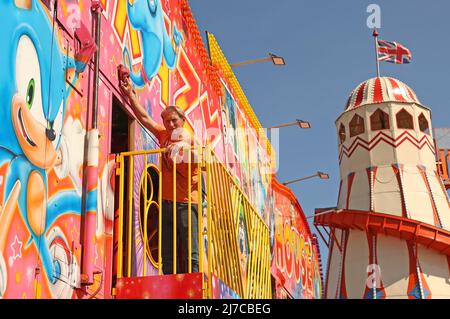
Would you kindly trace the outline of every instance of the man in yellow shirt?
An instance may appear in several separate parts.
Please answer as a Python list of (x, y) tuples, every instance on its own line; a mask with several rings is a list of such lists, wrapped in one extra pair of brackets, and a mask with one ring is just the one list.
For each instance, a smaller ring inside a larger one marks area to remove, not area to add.
[[(173, 171), (173, 153), (178, 153), (181, 145), (187, 147), (189, 152), (193, 142), (188, 133), (183, 135), (183, 126), (185, 122), (184, 112), (178, 106), (168, 106), (161, 114), (163, 126), (150, 117), (139, 101), (129, 77), (121, 77), (120, 84), (121, 91), (126, 95), (137, 118), (159, 141), (161, 147), (167, 150), (162, 156), (162, 238), (162, 258), (164, 275), (173, 273), (173, 210), (174, 200), (173, 184), (174, 180)], [(191, 184), (189, 189), (189, 171), (188, 160), (176, 161), (176, 207), (177, 215), (176, 219), (177, 229), (177, 273), (183, 273), (188, 272), (188, 235), (191, 231), (191, 244), (192, 272), (198, 272), (198, 205), (199, 201), (198, 184), (199, 174), (197, 164), (191, 161)], [(191, 199), (191, 230), (188, 226), (188, 209), (189, 195)]]

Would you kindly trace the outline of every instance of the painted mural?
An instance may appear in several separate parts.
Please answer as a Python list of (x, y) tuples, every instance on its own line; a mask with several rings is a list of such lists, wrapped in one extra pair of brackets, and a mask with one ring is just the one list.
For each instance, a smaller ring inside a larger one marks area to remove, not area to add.
[[(56, 9), (53, 1), (27, 0), (0, 0), (0, 11), (4, 18), (0, 32), (0, 57), (3, 67), (0, 77), (1, 106), (0, 113), (3, 123), (0, 134), (0, 298), (112, 298), (112, 289), (115, 284), (114, 256), (115, 174), (115, 155), (111, 153), (111, 145), (115, 143), (112, 130), (113, 105), (118, 102), (131, 119), (133, 114), (119, 92), (117, 71), (120, 65), (127, 66), (141, 102), (158, 122), (162, 110), (173, 104), (180, 106), (187, 116), (186, 128), (204, 144), (209, 143), (216, 154), (228, 167), (264, 220), (274, 217), (278, 226), (281, 197), (271, 191), (271, 175), (263, 168), (271, 165), (265, 144), (236, 90), (218, 66), (211, 63), (186, 0), (100, 0), (59, 0)], [(290, 294), (299, 297), (317, 297), (316, 281), (318, 267), (313, 267), (298, 278), (294, 270)], [(130, 122), (128, 150), (159, 148), (157, 140), (136, 122)], [(141, 277), (144, 264), (147, 276), (158, 274), (152, 258), (143, 254), (142, 241), (137, 240), (134, 245), (133, 275)], [(242, 250), (242, 267), (246, 268), (248, 247), (245, 216), (239, 216), (239, 230), (236, 236)], [(94, 76), (93, 55), (99, 52), (98, 108), (95, 114), (92, 88)], [(94, 46), (93, 17), (96, 12), (100, 12), (100, 43)], [(139, 173), (145, 165), (156, 162), (156, 158), (149, 156), (146, 164), (143, 157), (136, 160), (135, 181), (141, 181)], [(140, 221), (137, 214), (132, 226), (137, 239), (142, 235)], [(287, 252), (286, 248), (278, 248), (276, 235), (274, 252)], [(297, 218), (296, 229), (309, 229)], [(135, 209), (139, 210), (139, 193), (135, 192)], [(302, 236), (311, 248), (309, 231)], [(303, 213), (297, 207), (297, 217)], [(273, 227), (277, 235), (279, 226)]]
[(224, 150), (225, 154), (224, 159), (229, 169), (234, 175), (253, 205), (262, 216), (267, 208), (266, 203), (266, 196), (271, 176), (270, 172), (265, 168), (270, 167), (270, 159), (262, 146), (264, 144), (260, 139), (256, 128), (247, 120), (247, 116), (240, 105), (233, 96), (231, 90), (222, 79), (223, 87), (222, 119), (224, 134)]
[(274, 213), (270, 215), (269, 226), (271, 230), (272, 260), (272, 274), (276, 280), (277, 289), (276, 293), (278, 298), (313, 299), (318, 299), (321, 297), (322, 285), (322, 280), (319, 261), (320, 258), (318, 248), (311, 236), (311, 232), (301, 207), (294, 195), (288, 188), (274, 180), (272, 184), (272, 190)]
[[(0, 79), (0, 90), (2, 94), (2, 117), (5, 121), (0, 133), (2, 142), (0, 146), (2, 171), (1, 182), (2, 202), (0, 252), (2, 271), (1, 295), (5, 298), (71, 297), (72, 287), (79, 284), (79, 259), (71, 231), (78, 232), (82, 201), (81, 178), (78, 172), (82, 164), (77, 152), (79, 138), (83, 133), (82, 124), (67, 111), (68, 101), (73, 93), (72, 86), (79, 76), (74, 59), (62, 53), (58, 34), (39, 1), (20, 2), (19, 6), (13, 1), (0, 1), (0, 11), (8, 18), (1, 29), (0, 34), (4, 42), (0, 54), (5, 70)], [(95, 186), (86, 192), (85, 211), (97, 210), (97, 190)], [(72, 82), (65, 81), (65, 73), (74, 68), (76, 74)]]

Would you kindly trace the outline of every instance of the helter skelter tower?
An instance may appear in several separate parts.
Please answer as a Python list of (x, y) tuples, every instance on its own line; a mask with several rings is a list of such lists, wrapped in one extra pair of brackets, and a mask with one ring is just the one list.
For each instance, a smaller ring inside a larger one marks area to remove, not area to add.
[(430, 109), (421, 104), (412, 89), (398, 80), (386, 77), (378, 77), (363, 82), (351, 93), (344, 112), (336, 120), (339, 144), (340, 182), (337, 208), (316, 210), (315, 225), (329, 228), (329, 254), (325, 298), (450, 298), (450, 205), (448, 197), (436, 167), (435, 150), (432, 134)]

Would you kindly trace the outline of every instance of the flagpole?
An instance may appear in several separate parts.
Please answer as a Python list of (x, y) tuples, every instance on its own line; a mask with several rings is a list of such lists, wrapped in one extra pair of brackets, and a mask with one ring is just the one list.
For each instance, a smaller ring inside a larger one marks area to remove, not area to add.
[(378, 55), (378, 35), (379, 35), (376, 28), (374, 28), (373, 35), (375, 42), (375, 53), (376, 61), (377, 73), (377, 77), (380, 77), (380, 69)]

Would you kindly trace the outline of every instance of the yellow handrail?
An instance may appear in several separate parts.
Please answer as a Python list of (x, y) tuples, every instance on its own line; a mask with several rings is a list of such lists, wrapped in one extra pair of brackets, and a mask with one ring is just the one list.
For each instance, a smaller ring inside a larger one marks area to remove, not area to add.
[[(173, 237), (172, 241), (173, 245), (173, 257), (172, 261), (173, 265), (173, 274), (177, 274), (177, 206), (175, 201), (174, 201), (172, 207), (173, 205)], [(175, 199), (177, 198), (176, 193), (176, 181), (177, 183), (176, 176), (176, 159), (174, 159), (173, 162), (173, 198)]]
[[(227, 168), (218, 158), (208, 145), (205, 150), (208, 158), (206, 166), (209, 173), (208, 182), (208, 214), (211, 221), (209, 227), (212, 234), (212, 239), (219, 242), (207, 250), (213, 257), (208, 259), (211, 265), (210, 270), (216, 270), (218, 276), (231, 288), (244, 298), (271, 298), (270, 261), (269, 229), (260, 216)], [(246, 264), (242, 269), (239, 256), (244, 252), (239, 250), (237, 238), (237, 227), (240, 216), (241, 205), (246, 223), (248, 243), (249, 250)], [(231, 196), (234, 189), (235, 195)], [(223, 263), (224, 259), (228, 263)]]
[[(192, 256), (192, 221), (191, 210), (192, 212), (191, 203), (191, 194), (188, 194), (188, 256)], [(191, 152), (189, 152), (188, 167), (188, 190), (191, 190), (191, 177), (192, 179), (191, 166), (192, 156)], [(192, 258), (188, 258), (188, 272), (191, 273), (192, 271)], [(202, 201), (198, 201), (199, 203)], [(200, 197), (200, 192), (199, 195)]]
[[(145, 172), (143, 172), (142, 176), (144, 176), (144, 212), (143, 233), (143, 246), (144, 252), (143, 256), (147, 256), (147, 247), (148, 243), (147, 228), (148, 214), (147, 212), (149, 208), (148, 205), (148, 197), (147, 199), (148, 187), (147, 183), (148, 179), (147, 164), (148, 161), (147, 154), (144, 154), (144, 166), (146, 167)], [(147, 266), (145, 262), (142, 263), (143, 271), (143, 276), (146, 276), (147, 272)]]
[(162, 189), (163, 185), (162, 176), (161, 171), (162, 173), (162, 161), (160, 157), (159, 162), (159, 172), (158, 176), (159, 184), (158, 192), (159, 190), (158, 199), (159, 203), (158, 216), (158, 268), (158, 275), (162, 275), (162, 269), (163, 265), (162, 256)]
[(127, 276), (131, 278), (131, 272), (132, 260), (131, 256), (132, 242), (132, 235), (131, 237), (132, 232), (133, 218), (132, 220), (133, 214), (133, 189), (134, 183), (133, 185), (134, 177), (134, 157), (130, 156), (129, 159), (129, 163), (128, 198), (128, 224), (127, 222), (128, 230), (128, 234), (131, 234), (127, 238)]
[(121, 278), (123, 275), (123, 217), (123, 207), (124, 191), (123, 193), (124, 185), (124, 158), (122, 155), (118, 155), (117, 160), (119, 164), (119, 185), (120, 189), (119, 196), (119, 205), (118, 228), (118, 239), (117, 244), (118, 242), (117, 263), (116, 261), (117, 267), (117, 279)]
[[(192, 251), (193, 238), (192, 229), (192, 201), (190, 192), (192, 185), (192, 165), (197, 165), (198, 179), (197, 231), (199, 272), (206, 273), (206, 279), (203, 283), (204, 297), (214, 298), (212, 284), (213, 276), (218, 277), (242, 298), (271, 298), (269, 229), (229, 171), (209, 146), (204, 147), (196, 146), (193, 150), (197, 152), (197, 162), (193, 163), (191, 151), (188, 157), (188, 177), (187, 185), (189, 190), (187, 202), (188, 208), (188, 235), (187, 242), (188, 258), (187, 263), (188, 269), (183, 271), (193, 272)], [(132, 227), (135, 215), (134, 194), (134, 176), (141, 176), (140, 190), (138, 194), (144, 193), (144, 204), (142, 230), (143, 255), (142, 260), (142, 275), (147, 276), (147, 255), (152, 255), (149, 247), (147, 223), (149, 219), (150, 205), (155, 204), (158, 208), (158, 252), (156, 266), (158, 274), (162, 276), (164, 262), (162, 254), (163, 224), (162, 198), (163, 170), (162, 158), (165, 149), (125, 152), (117, 155), (117, 161), (120, 166), (116, 171), (120, 176), (119, 191), (118, 250), (116, 258), (117, 279), (124, 276), (123, 262), (126, 266), (125, 276), (129, 277), (134, 276), (132, 269), (133, 252), (132, 245), (136, 239)], [(173, 274), (177, 273), (177, 259), (184, 259), (177, 250), (177, 217), (177, 206), (175, 201), (171, 214), (173, 214), (173, 243), (172, 248)], [(244, 218), (244, 229), (240, 230), (244, 235), (244, 246), (249, 248), (248, 251), (240, 249), (238, 239), (239, 219)], [(177, 198), (177, 162), (174, 158), (172, 167), (173, 183), (173, 198)], [(153, 191), (156, 185), (151, 184), (151, 199), (147, 198), (148, 182), (158, 183), (158, 203), (153, 202)], [(202, 192), (206, 188), (206, 233), (203, 220), (203, 211)], [(149, 181), (147, 169), (151, 166), (158, 173), (158, 179)], [(160, 165), (147, 165), (148, 155), (156, 155)], [(144, 156), (143, 171), (137, 172), (139, 166), (135, 160), (136, 156)], [(206, 182), (203, 186), (201, 170), (205, 171)], [(125, 185), (128, 185), (128, 196), (124, 197)], [(124, 214), (125, 198), (127, 202), (127, 215)], [(128, 162), (128, 176), (125, 176), (125, 166)], [(207, 249), (202, 243), (206, 234)], [(124, 241), (126, 245), (126, 254), (124, 259)], [(128, 222), (124, 223), (126, 217)]]

